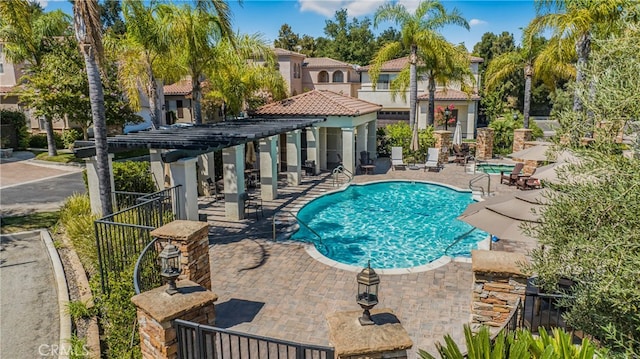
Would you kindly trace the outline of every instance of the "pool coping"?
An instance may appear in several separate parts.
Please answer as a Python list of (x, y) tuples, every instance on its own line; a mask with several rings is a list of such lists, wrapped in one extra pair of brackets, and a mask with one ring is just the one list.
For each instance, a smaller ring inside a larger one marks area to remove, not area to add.
[[(297, 222), (297, 216), (302, 207), (316, 199), (327, 195), (344, 191), (351, 185), (357, 186), (388, 182), (406, 182), (430, 184), (448, 188), (458, 192), (473, 193), (473, 191), (466, 189), (462, 189), (455, 186), (438, 182), (430, 181), (400, 179), (380, 180), (357, 183), (350, 182), (334, 190), (315, 195), (295, 205), (291, 213), (296, 217), (296, 223), (292, 225), (297, 228), (286, 231), (287, 235), (285, 240), (302, 244), (306, 252), (311, 258), (331, 267), (356, 273), (361, 271), (363, 267), (345, 264), (326, 257), (316, 249), (315, 245), (311, 243), (301, 242), (290, 240), (290, 236), (296, 232), (299, 225)], [(374, 268), (377, 273), (385, 275), (397, 275), (423, 272), (436, 269), (452, 262), (471, 263), (471, 257), (453, 256), (444, 255), (433, 261), (422, 265), (412, 267), (387, 269), (379, 268)], [(484, 239), (478, 242), (478, 249), (490, 249), (490, 235), (489, 235)], [(485, 199), (473, 194), (473, 199), (477, 201), (481, 201)]]

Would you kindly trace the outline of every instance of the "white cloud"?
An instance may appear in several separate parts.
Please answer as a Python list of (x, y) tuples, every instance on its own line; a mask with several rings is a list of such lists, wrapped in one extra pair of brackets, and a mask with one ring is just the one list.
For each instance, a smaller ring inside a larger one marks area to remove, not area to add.
[(483, 25), (487, 24), (487, 21), (482, 20), (478, 19), (471, 19), (469, 22), (469, 26), (473, 27), (474, 26)]
[(330, 18), (334, 16), (336, 11), (345, 8), (349, 17), (356, 17), (373, 14), (380, 5), (384, 3), (384, 0), (368, 0), (364, 1), (360, 0), (298, 0), (300, 5), (300, 11), (304, 12), (305, 11), (314, 12)]
[(47, 7), (48, 3), (48, 0), (36, 0), (36, 1), (43, 9)]
[(420, 2), (420, 0), (398, 0), (397, 3), (400, 4), (404, 5), (408, 12), (412, 14), (414, 13), (418, 6)]

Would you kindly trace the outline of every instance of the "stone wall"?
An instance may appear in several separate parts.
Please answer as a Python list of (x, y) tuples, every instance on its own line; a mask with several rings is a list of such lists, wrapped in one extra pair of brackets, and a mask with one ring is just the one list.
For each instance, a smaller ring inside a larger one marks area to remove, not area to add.
[(518, 152), (528, 147), (525, 146), (525, 142), (530, 141), (532, 136), (532, 131), (531, 129), (527, 129), (521, 128), (523, 129), (515, 129), (514, 132), (514, 136), (512, 152)]
[(452, 133), (449, 131), (444, 131), (440, 130), (438, 131), (434, 131), (435, 147), (439, 149), (439, 155), (438, 162), (443, 165), (448, 163), (449, 155), (449, 151), (451, 147)]
[(496, 328), (504, 325), (510, 314), (515, 307), (519, 298), (524, 304), (526, 286), (528, 277), (521, 271), (521, 265), (527, 263), (526, 257), (520, 253), (476, 250), (472, 252), (473, 286), (471, 316), (471, 325), (473, 330), (482, 325)]
[(491, 159), (493, 155), (494, 130), (490, 128), (477, 128), (476, 151), (476, 159), (484, 160)]

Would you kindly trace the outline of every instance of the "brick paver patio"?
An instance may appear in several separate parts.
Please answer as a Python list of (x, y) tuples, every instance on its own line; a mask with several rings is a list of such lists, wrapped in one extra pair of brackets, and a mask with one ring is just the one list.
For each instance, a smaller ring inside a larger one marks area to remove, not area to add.
[[(272, 240), (272, 219), (275, 214), (278, 222), (292, 219), (286, 212), (316, 196), (334, 189), (331, 178), (327, 173), (320, 176), (305, 177), (301, 186), (280, 186), (278, 200), (264, 203), (265, 217), (257, 222), (252, 212), (248, 219), (240, 221), (225, 220), (223, 203), (204, 196), (200, 202), (200, 213), (206, 213), (210, 226), (212, 289), (219, 297), (216, 307), (218, 326), (244, 332), (311, 344), (330, 345), (325, 316), (330, 312), (359, 310), (355, 302), (356, 286), (356, 273), (331, 267), (311, 258), (300, 244)], [(472, 282), (471, 264), (467, 262), (452, 262), (427, 272), (396, 275), (381, 275), (379, 308), (390, 308), (395, 312), (414, 342), (412, 356), (421, 348), (435, 354), (435, 341), (443, 341), (443, 335), (450, 334), (459, 344), (464, 342), (463, 325), (469, 322)], [(374, 175), (357, 175), (353, 181), (358, 183), (387, 179), (407, 179), (435, 181), (467, 189), (470, 179), (477, 175), (465, 173), (465, 167), (449, 164), (440, 172), (425, 172), (421, 170), (389, 170), (388, 159), (380, 159)], [(510, 191), (514, 189), (499, 184), (499, 177), (492, 176), (492, 191)]]

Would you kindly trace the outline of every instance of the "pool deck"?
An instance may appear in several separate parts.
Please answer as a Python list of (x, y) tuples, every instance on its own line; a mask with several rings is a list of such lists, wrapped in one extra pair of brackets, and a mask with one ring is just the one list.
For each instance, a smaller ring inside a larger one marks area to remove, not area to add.
[[(316, 345), (330, 345), (325, 315), (333, 312), (359, 310), (355, 300), (357, 272), (328, 265), (311, 257), (302, 244), (272, 240), (273, 216), (279, 224), (292, 219), (286, 211), (294, 211), (303, 204), (317, 196), (336, 189), (329, 174), (305, 177), (300, 186), (288, 186), (282, 181), (278, 187), (279, 199), (263, 202), (265, 218), (256, 220), (252, 211), (247, 218), (238, 222), (224, 218), (224, 202), (216, 202), (210, 197), (200, 197), (200, 214), (206, 214), (210, 227), (210, 250), (212, 281), (212, 290), (220, 297), (216, 304), (217, 326), (243, 332)], [(394, 311), (414, 342), (409, 357), (417, 357), (417, 350), (422, 348), (435, 355), (435, 342), (442, 342), (444, 335), (449, 334), (459, 343), (464, 344), (463, 325), (469, 323), (472, 283), (471, 263), (467, 260), (449, 262), (434, 269), (417, 273), (381, 275), (379, 308), (389, 308)], [(354, 183), (396, 179), (438, 182), (466, 189), (470, 179), (478, 175), (465, 173), (465, 167), (449, 163), (441, 172), (425, 172), (421, 170), (391, 170), (387, 159), (379, 159), (373, 175), (355, 175)], [(493, 192), (501, 193), (516, 190), (500, 183), (498, 176), (492, 176), (491, 187)]]

